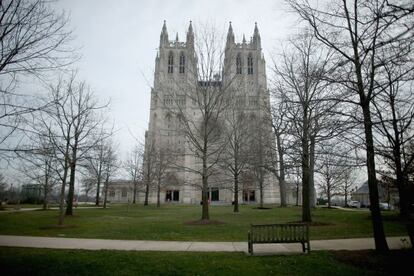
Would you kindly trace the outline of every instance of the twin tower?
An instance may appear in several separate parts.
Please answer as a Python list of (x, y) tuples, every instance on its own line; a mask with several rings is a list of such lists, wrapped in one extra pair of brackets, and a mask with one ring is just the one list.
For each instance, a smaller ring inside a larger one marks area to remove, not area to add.
[[(198, 53), (197, 38), (190, 20), (185, 42), (179, 40), (178, 33), (173, 41), (169, 39), (166, 22), (164, 21), (160, 37), (159, 48), (156, 58), (154, 80), (154, 85), (151, 91), (151, 101), (149, 126), (146, 135), (146, 150), (153, 144), (173, 151), (179, 164), (176, 169), (169, 168), (161, 193), (161, 201), (199, 204), (201, 197), (201, 190), (196, 184), (201, 182), (198, 175), (191, 173), (191, 169), (182, 170), (178, 168), (196, 168), (199, 164), (197, 158), (192, 154), (185, 137), (180, 128), (180, 122), (171, 110), (179, 108), (194, 116), (195, 121), (200, 116), (197, 104), (188, 95), (188, 90), (196, 92), (203, 83), (203, 79), (194, 72), (200, 72), (200, 61), (202, 53)], [(225, 85), (231, 80), (232, 84), (236, 89), (235, 98), (238, 109), (243, 109), (249, 119), (266, 117), (269, 100), (269, 94), (266, 83), (265, 61), (262, 53), (261, 40), (257, 24), (255, 24), (253, 35), (248, 42), (243, 34), (242, 42), (236, 42), (232, 26), (230, 22), (224, 49), (216, 49), (225, 53), (220, 70), (214, 79), (215, 85)], [(247, 177), (242, 184), (239, 197), (242, 203), (259, 201), (261, 194), (265, 203), (277, 203), (279, 199), (278, 186), (270, 174), (265, 177), (265, 193), (260, 193), (255, 182), (251, 177)], [(211, 180), (209, 197), (212, 202), (229, 203), (233, 202), (232, 182), (224, 174), (218, 172)], [(156, 202), (156, 191), (150, 193), (150, 201)], [(186, 93), (180, 93), (181, 89), (187, 89)], [(271, 128), (265, 131), (271, 132)]]

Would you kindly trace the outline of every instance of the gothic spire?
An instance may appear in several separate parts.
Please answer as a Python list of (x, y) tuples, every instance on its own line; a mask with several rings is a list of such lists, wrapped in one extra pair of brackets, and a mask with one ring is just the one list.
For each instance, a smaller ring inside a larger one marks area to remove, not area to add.
[(259, 50), (261, 47), (261, 40), (259, 32), (257, 25), (257, 22), (255, 22), (255, 25), (253, 37), (253, 43)]
[(192, 25), (192, 21), (190, 21), (189, 28), (188, 28), (186, 41), (187, 47), (194, 47), (194, 34)]
[(164, 20), (164, 25), (163, 23), (162, 31), (160, 37), (160, 48), (164, 46), (168, 45), (168, 34), (166, 24), (166, 20)]
[(229, 27), (227, 36), (227, 40), (226, 44), (228, 48), (232, 43), (233, 45), (235, 41), (232, 25), (230, 20), (229, 25)]

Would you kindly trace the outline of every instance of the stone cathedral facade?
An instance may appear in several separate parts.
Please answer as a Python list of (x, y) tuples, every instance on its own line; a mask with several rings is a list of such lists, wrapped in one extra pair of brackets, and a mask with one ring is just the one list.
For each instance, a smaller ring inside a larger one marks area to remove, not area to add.
[[(186, 136), (180, 129), (180, 122), (173, 110), (178, 107), (196, 120), (201, 116), (193, 97), (188, 97), (189, 93), (195, 94), (202, 85), (218, 86), (231, 85), (236, 91), (232, 98), (237, 102), (237, 108), (245, 110), (246, 115), (246, 125), (257, 119), (267, 116), (266, 107), (269, 103), (269, 94), (266, 81), (265, 61), (262, 52), (260, 35), (256, 24), (252, 38), (247, 42), (244, 36), (241, 43), (236, 43), (231, 23), (228, 30), (222, 70), (216, 77), (214, 82), (207, 84), (199, 80), (195, 72), (199, 69), (195, 44), (195, 36), (191, 21), (188, 29), (185, 42), (179, 41), (178, 33), (174, 41), (169, 39), (165, 20), (160, 37), (159, 49), (155, 61), (154, 85), (151, 91), (151, 101), (149, 126), (145, 136), (145, 152), (149, 152), (151, 147), (162, 148), (173, 153), (176, 166), (169, 168), (163, 180), (160, 196), (161, 202), (173, 202), (189, 204), (200, 204), (202, 194), (200, 186), (202, 181), (200, 175), (191, 172), (191, 168), (199, 167), (199, 162), (191, 150)], [(276, 178), (270, 173), (265, 173), (262, 178), (263, 191), (261, 194), (254, 177), (241, 177), (239, 187), (239, 203), (258, 203), (262, 193), (264, 203), (280, 203), (279, 188)], [(212, 204), (231, 204), (234, 199), (233, 185), (232, 178), (225, 177), (225, 173), (218, 171), (209, 178), (209, 199)], [(157, 201), (157, 190), (151, 187), (148, 200), (153, 203)], [(267, 134), (268, 142), (273, 143), (272, 132), (269, 124), (262, 131)], [(185, 87), (186, 93), (179, 93)], [(230, 78), (235, 84), (230, 85)]]

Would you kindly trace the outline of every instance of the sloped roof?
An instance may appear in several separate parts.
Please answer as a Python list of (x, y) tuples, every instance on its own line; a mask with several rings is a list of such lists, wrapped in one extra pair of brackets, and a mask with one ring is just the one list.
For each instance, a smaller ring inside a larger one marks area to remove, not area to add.
[(364, 182), (355, 192), (355, 193), (360, 194), (367, 194), (369, 193), (368, 180)]

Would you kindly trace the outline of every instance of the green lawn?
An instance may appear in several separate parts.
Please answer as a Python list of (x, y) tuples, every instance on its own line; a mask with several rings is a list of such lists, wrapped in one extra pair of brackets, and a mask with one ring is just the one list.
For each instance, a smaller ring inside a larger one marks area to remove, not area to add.
[[(193, 225), (187, 223), (200, 218), (201, 206), (185, 205), (164, 205), (158, 209), (154, 206), (144, 207), (140, 205), (128, 208), (124, 205), (119, 205), (104, 209), (77, 209), (73, 217), (67, 217), (65, 223), (71, 228), (59, 229), (47, 227), (57, 223), (58, 215), (58, 210), (21, 212), (17, 213), (0, 213), (0, 234), (17, 235), (77, 237), (88, 238), (166, 240), (219, 241), (246, 241), (250, 223), (280, 223), (301, 221), (301, 209), (296, 207), (267, 209), (263, 210), (254, 208), (254, 206), (241, 206), (240, 214), (233, 214), (231, 206), (211, 206), (211, 219), (222, 222), (222, 224), (204, 225)], [(372, 236), (372, 230), (369, 212), (359, 211), (354, 212), (335, 209), (319, 208), (312, 211), (313, 220), (319, 224), (310, 227), (310, 233), (311, 239), (322, 239), (364, 237)], [(384, 219), (386, 236), (406, 235), (404, 223), (399, 220), (397, 214), (393, 212), (384, 212)]]
[[(379, 256), (371, 251), (361, 252), (368, 262), (354, 264), (355, 258), (344, 262), (335, 252), (313, 252), (308, 255), (274, 256), (258, 256), (252, 257), (239, 253), (196, 253), (174, 252), (144, 252), (122, 251), (103, 251), (62, 250), (17, 248), (0, 248), (0, 264), (2, 275), (239, 275), (354, 275), (384, 275), (398, 273), (402, 273), (402, 269), (407, 269), (412, 254), (408, 252), (400, 253), (389, 268), (383, 260), (389, 260), (388, 256)], [(361, 256), (356, 256), (360, 260)]]

